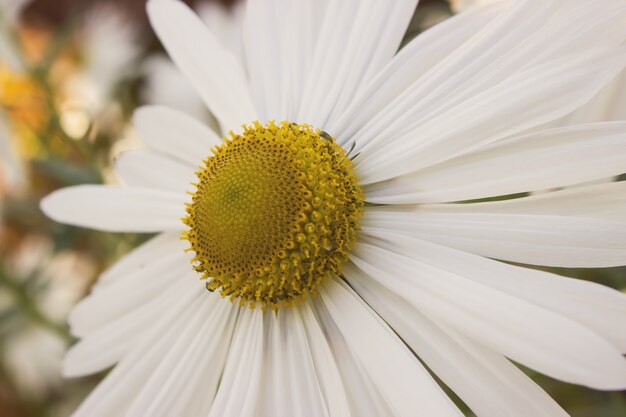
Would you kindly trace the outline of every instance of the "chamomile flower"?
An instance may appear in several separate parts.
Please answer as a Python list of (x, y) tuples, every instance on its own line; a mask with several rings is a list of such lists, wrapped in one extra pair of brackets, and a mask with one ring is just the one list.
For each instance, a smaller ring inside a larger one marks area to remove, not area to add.
[(73, 416), (461, 416), (426, 366), (479, 416), (564, 416), (568, 414), (517, 368), (513, 361), (565, 382), (610, 390), (626, 388), (625, 295), (609, 288), (508, 263), (573, 267), (606, 267), (626, 264), (625, 183), (610, 183), (492, 202), (468, 201), (564, 186), (623, 173), (626, 157), (626, 123), (614, 122), (536, 129), (581, 107), (621, 71), (626, 61), (623, 3), (609, 0), (500, 2), (455, 16), (428, 30), (397, 51), (417, 1), (248, 1), (244, 19), (244, 64), (237, 60), (186, 5), (174, 0), (151, 0), (147, 5), (152, 24), (171, 57), (228, 133), (224, 139), (188, 115), (161, 106), (138, 109), (134, 121), (149, 149), (121, 155), (116, 165), (125, 187), (81, 186), (57, 191), (42, 202), (43, 211), (60, 222), (110, 231), (160, 233), (110, 268), (69, 317), (73, 333), (81, 339), (65, 358), (65, 374), (78, 377), (114, 367)]

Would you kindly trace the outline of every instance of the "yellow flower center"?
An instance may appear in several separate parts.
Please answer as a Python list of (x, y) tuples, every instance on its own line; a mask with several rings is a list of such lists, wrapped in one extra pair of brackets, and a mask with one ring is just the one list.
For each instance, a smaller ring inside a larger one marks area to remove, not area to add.
[(219, 289), (222, 295), (245, 305), (277, 308), (292, 305), (315, 293), (317, 287), (328, 277), (338, 273), (352, 246), (363, 205), (363, 195), (350, 159), (332, 137), (307, 125), (284, 122), (277, 125), (272, 122), (264, 126), (256, 122), (241, 135), (231, 133), (223, 145), (216, 147), (197, 173), (199, 180), (183, 221), (189, 228), (182, 236), (191, 243), (190, 250), (195, 252), (194, 267), (207, 281), (207, 288), (211, 291)]

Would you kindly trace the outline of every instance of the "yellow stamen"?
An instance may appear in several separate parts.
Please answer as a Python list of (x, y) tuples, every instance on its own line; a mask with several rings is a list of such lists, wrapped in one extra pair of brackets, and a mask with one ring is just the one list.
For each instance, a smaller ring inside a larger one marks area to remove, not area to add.
[(191, 243), (190, 250), (195, 251), (194, 268), (208, 281), (207, 288), (212, 291), (219, 289), (221, 294), (246, 305), (277, 308), (292, 305), (315, 293), (317, 287), (329, 276), (340, 273), (341, 264), (345, 261), (354, 241), (363, 205), (363, 195), (349, 158), (332, 137), (309, 126), (285, 122), (278, 125), (272, 122), (264, 126), (256, 122), (241, 135), (231, 133), (223, 145), (215, 148), (197, 173), (199, 180), (183, 221), (189, 228), (182, 236)]

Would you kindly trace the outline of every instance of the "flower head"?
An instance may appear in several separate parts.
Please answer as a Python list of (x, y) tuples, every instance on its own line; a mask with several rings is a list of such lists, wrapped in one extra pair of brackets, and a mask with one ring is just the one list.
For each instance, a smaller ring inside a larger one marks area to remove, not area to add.
[[(134, 123), (150, 149), (121, 155), (116, 167), (125, 187), (83, 186), (57, 191), (42, 202), (43, 210), (58, 221), (110, 231), (161, 232), (104, 273), (92, 294), (77, 306), (69, 322), (80, 340), (67, 355), (64, 372), (75, 377), (116, 366), (76, 412), (74, 416), (414, 416), (452, 416), (461, 414), (421, 361), (480, 416), (564, 416), (566, 412), (520, 371), (511, 360), (561, 380), (601, 389), (626, 388), (625, 295), (605, 287), (507, 263), (559, 266), (613, 266), (626, 264), (625, 183), (609, 183), (529, 196), (525, 193), (622, 174), (626, 157), (626, 123), (616, 122), (545, 128), (546, 124), (572, 112), (600, 91), (626, 64), (624, 6), (610, 0), (593, 2), (547, 1), (501, 2), (458, 15), (432, 28), (396, 51), (417, 1), (306, 1), (250, 0), (243, 17), (245, 61), (239, 62), (184, 3), (173, 0), (152, 0), (147, 4), (151, 22), (168, 52), (230, 137), (224, 139), (192, 117), (160, 106), (138, 109)], [(485, 202), (503, 194), (511, 198)]]

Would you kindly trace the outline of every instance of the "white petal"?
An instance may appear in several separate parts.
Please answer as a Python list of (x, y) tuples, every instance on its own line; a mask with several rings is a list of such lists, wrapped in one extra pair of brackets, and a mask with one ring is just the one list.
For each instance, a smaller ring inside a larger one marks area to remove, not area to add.
[(502, 416), (517, 417), (535, 416), (540, 417), (568, 416), (561, 407), (517, 368), (502, 356), (481, 346), (467, 338), (460, 339), (460, 335), (451, 336), (451, 330), (443, 328), (429, 319), (400, 297), (386, 289), (351, 263), (343, 266), (342, 271), (351, 286), (377, 311), (442, 381), (447, 385), (480, 417), (498, 417)]
[(329, 2), (320, 30), (309, 74), (305, 80), (300, 110), (297, 119), (323, 128), (333, 112), (340, 112), (349, 105), (360, 86), (373, 77), (395, 54), (417, 3), (411, 0), (376, 1), (347, 0), (336, 2)]
[(144, 81), (144, 87), (140, 90), (140, 95), (143, 102), (150, 105), (159, 105), (178, 110), (198, 120), (203, 120), (207, 119), (209, 112), (196, 91), (185, 77), (165, 54), (149, 56), (142, 63), (142, 73), (145, 74)]
[[(416, 239), (408, 240), (398, 237), (394, 246), (402, 255), (379, 246), (391, 247), (389, 242), (376, 240), (375, 244), (357, 243), (351, 258), (356, 265), (382, 285), (403, 297), (422, 312), (520, 363), (558, 379), (599, 389), (623, 389), (626, 385), (626, 362), (617, 349), (595, 333), (575, 321), (525, 300), (466, 277), (463, 272), (457, 272), (464, 267), (464, 262), (460, 262), (457, 271), (430, 264), (424, 259), (417, 258), (413, 249)], [(454, 259), (446, 259), (449, 264)]]
[(503, 8), (505, 2), (496, 2), (487, 7), (454, 16), (420, 34), (401, 49), (395, 57), (365, 86), (358, 93), (351, 105), (343, 112), (330, 120), (327, 128), (337, 139), (340, 144), (347, 144), (353, 135), (396, 97), (448, 55), (486, 26)]
[(162, 257), (184, 249), (188, 246), (180, 240), (180, 233), (176, 232), (167, 232), (159, 235), (129, 252), (116, 262), (108, 269), (102, 273), (93, 289), (94, 292), (100, 289), (144, 268), (151, 262)]
[(219, 387), (208, 417), (236, 416), (247, 417), (254, 416), (261, 387), (263, 352), (263, 314), (259, 308), (253, 310), (245, 309), (240, 312), (224, 371)]
[(320, 299), (343, 335), (351, 352), (363, 366), (393, 412), (395, 416), (433, 415), (440, 416), (461, 416), (460, 412), (418, 361), (387, 326), (344, 284), (333, 279), (324, 284), (320, 289)]
[(626, 170), (626, 122), (593, 124), (546, 130), (516, 137), (477, 151), (413, 173), (369, 186), (366, 191), (368, 201), (386, 204), (403, 204), (457, 201), (546, 189), (591, 181), (620, 174)]
[(369, 210), (363, 221), (363, 230), (372, 232), (389, 230), (492, 258), (527, 264), (563, 267), (608, 267), (626, 265), (626, 222), (609, 221), (601, 219), (562, 216), (562, 215), (478, 213), (474, 212), (471, 204), (462, 204), (454, 210), (419, 209), (388, 209), (375, 207)]
[[(127, 413), (131, 416), (149, 416), (153, 417), (180, 416), (202, 416), (208, 413), (221, 377), (239, 309), (239, 307), (215, 295), (208, 295), (189, 326), (178, 335), (176, 339), (172, 339), (169, 351), (164, 355), (152, 374), (143, 384), (143, 388), (132, 404)], [(203, 406), (198, 407), (198, 396), (202, 397)], [(202, 387), (202, 395), (198, 395), (198, 387)]]
[(356, 356), (352, 354), (346, 342), (345, 338), (337, 327), (332, 317), (322, 303), (318, 302), (310, 306), (318, 319), (333, 355), (337, 368), (344, 383), (344, 387), (351, 411), (350, 415), (362, 417), (395, 417), (366, 370), (364, 365), (360, 363)]
[(583, 104), (592, 97), (621, 70), (626, 62), (626, 53), (616, 48), (599, 48), (564, 58), (559, 58), (514, 74), (498, 84), (472, 96), (458, 105), (443, 111), (404, 136), (392, 137), (381, 135), (376, 140), (384, 141), (384, 146), (375, 146), (375, 140), (365, 146), (354, 160), (360, 180), (366, 184), (380, 181), (419, 170), (466, 153), (537, 126), (564, 115)]
[(141, 187), (159, 189), (166, 191), (177, 192), (182, 194), (193, 189), (191, 183), (197, 178), (192, 167), (162, 154), (155, 152), (154, 151), (128, 151), (121, 154), (115, 161), (115, 171), (125, 184), (132, 187)]
[(479, 214), (516, 214), (584, 217), (626, 222), (626, 181), (593, 184), (534, 195), (527, 197), (490, 202), (476, 203), (468, 205), (452, 204), (426, 205), (422, 206), (425, 211), (450, 213), (469, 212)]
[[(210, 352), (205, 349), (204, 356), (208, 356), (205, 360), (198, 364), (202, 367), (198, 370), (201, 374), (196, 386), (201, 388), (206, 395), (198, 395), (198, 391), (193, 389), (188, 390), (185, 397), (187, 403), (182, 409), (167, 415), (194, 416), (208, 416), (218, 390), (222, 382), (227, 355), (231, 345), (234, 333), (233, 322), (223, 323), (227, 329), (220, 334), (211, 334), (205, 337), (204, 345), (212, 351)], [(242, 313), (242, 308), (227, 301), (215, 296), (215, 300), (218, 304), (222, 304), (221, 308), (229, 309), (231, 312), (236, 311), (239, 317)], [(202, 296), (207, 297), (206, 290)], [(214, 341), (206, 342), (211, 339), (217, 339)], [(227, 320), (231, 321), (231, 315)]]
[(95, 389), (72, 415), (72, 417), (100, 417), (123, 416), (134, 398), (166, 354), (171, 350), (172, 342), (180, 333), (190, 326), (197, 326), (193, 319), (199, 320), (203, 318), (197, 314), (206, 300), (206, 293), (200, 293), (192, 300), (186, 303), (186, 309), (178, 315), (174, 324), (156, 327), (151, 337), (146, 337), (138, 344), (134, 346), (132, 350), (107, 376)]
[[(66, 376), (79, 376), (97, 372), (107, 368), (124, 358), (127, 354), (146, 338), (152, 337), (155, 333), (175, 324), (182, 310), (200, 293), (206, 296), (206, 292), (200, 285), (194, 273), (181, 276), (164, 292), (151, 300), (135, 306), (123, 315), (105, 323), (100, 327), (92, 330), (74, 346), (69, 351), (64, 361), (63, 371)], [(101, 314), (99, 311), (91, 314)]]
[[(407, 87), (389, 92), (402, 93), (389, 103), (372, 98), (372, 105), (379, 106), (380, 110), (373, 113), (366, 112), (358, 126), (362, 129), (355, 135), (354, 130), (347, 132), (356, 143), (356, 152), (373, 140), (383, 145), (414, 131), (422, 132), (422, 125), (447, 110), (509, 78), (515, 74), (563, 57), (576, 56), (601, 46), (618, 47), (624, 39), (623, 11), (615, 1), (571, 2), (565, 5), (562, 1), (531, 0), (522, 2), (509, 2), (508, 7), (494, 19), (488, 19), (481, 31), (471, 36), (456, 50), (452, 51), (433, 68)], [(386, 78), (395, 78), (395, 74), (386, 74)], [(493, 7), (507, 7), (507, 3)]]
[(289, 415), (305, 417), (309, 415), (314, 415), (322, 417), (329, 416), (324, 401), (320, 385), (317, 379), (314, 364), (307, 337), (298, 309), (282, 309), (278, 313), (279, 326), (281, 330), (282, 341), (286, 346), (286, 354), (283, 358), (286, 366), (291, 387), (290, 394), (293, 410)]
[[(505, 292), (578, 321), (611, 342), (622, 352), (626, 352), (626, 335), (624, 323), (626, 318), (626, 295), (608, 287), (582, 280), (564, 277), (546, 272), (506, 264), (446, 247), (435, 245), (416, 239), (412, 239), (410, 244), (413, 248), (412, 257)], [(385, 232), (372, 234), (385, 239), (399, 240), (404, 238)], [(449, 262), (452, 258), (456, 262)]]
[[(365, 124), (361, 124), (359, 133), (352, 131), (351, 140), (356, 141), (356, 151), (373, 142), (380, 142), (381, 135), (387, 143), (389, 138), (396, 138), (405, 133), (408, 127), (413, 127), (417, 121), (432, 119), (434, 115), (454, 106), (464, 99), (493, 86), (502, 81), (503, 77), (495, 77), (492, 81), (489, 76), (502, 67), (502, 61), (508, 59), (518, 51), (521, 42), (527, 42), (532, 33), (539, 30), (546, 21), (556, 10), (558, 1), (530, 0), (523, 2), (518, 2), (510, 7), (496, 7), (492, 12), (501, 12), (493, 19), (478, 14), (478, 19), (484, 22), (484, 27), (478, 32), (471, 30), (461, 46), (453, 41), (453, 46), (460, 48), (446, 50), (449, 54), (442, 59), (438, 57), (433, 61), (435, 65), (419, 76), (410, 78), (410, 82), (405, 88), (389, 91), (398, 94), (387, 98), (393, 100), (384, 102), (374, 99), (373, 103), (382, 106), (378, 112), (363, 120)], [(466, 21), (451, 28), (456, 29), (463, 25), (474, 23)], [(389, 79), (396, 74), (385, 74)], [(514, 71), (510, 71), (505, 76), (511, 76)], [(427, 31), (425, 36), (433, 36)], [(490, 82), (485, 85), (485, 78)]]
[(298, 307), (308, 339), (309, 346), (315, 367), (317, 376), (325, 401), (330, 416), (350, 416), (350, 409), (345, 388), (338, 369), (338, 365), (322, 329), (310, 304), (307, 302)]
[(160, 152), (171, 155), (191, 165), (195, 168), (201, 163), (203, 159), (210, 155), (211, 148), (222, 143), (218, 135), (211, 129), (195, 119), (176, 110), (161, 106), (144, 106), (135, 111), (133, 118), (133, 124), (147, 145)]
[(195, 9), (200, 17), (224, 47), (233, 54), (242, 65), (245, 63), (243, 40), (243, 32), (245, 8), (246, 3), (242, 2), (238, 2), (228, 5), (221, 3), (207, 2), (203, 2), (196, 5)]
[(611, 120), (618, 121), (626, 119), (626, 71), (621, 71), (623, 72), (609, 84), (597, 95), (585, 105), (564, 118), (554, 122), (557, 125), (569, 125), (594, 122), (610, 121)]
[(156, 232), (168, 230), (181, 230), (185, 227), (180, 219), (185, 216), (185, 204), (188, 196), (158, 190), (138, 188), (124, 188), (96, 185), (81, 185), (58, 190), (41, 200), (41, 209), (49, 217), (57, 222), (99, 230), (119, 232)]
[[(250, 82), (250, 89), (262, 122), (274, 118), (280, 121), (287, 120), (289, 93), (283, 88), (287, 77), (291, 75), (293, 66), (283, 67), (287, 62), (281, 58), (287, 54), (283, 51), (282, 44), (284, 37), (280, 36), (285, 26), (289, 25), (290, 19), (285, 19), (289, 9), (293, 7), (292, 2), (287, 2), (281, 6), (278, 2), (259, 0), (248, 0), (246, 6), (243, 29), (245, 57), (248, 63)], [(289, 37), (298, 37), (302, 32), (297, 31)]]
[(301, 100), (302, 84), (312, 64), (313, 54), (326, 6), (324, 0), (301, 0), (297, 2), (273, 0), (250, 0), (245, 3), (246, 13), (244, 26), (245, 49), (250, 76), (251, 89), (262, 120), (274, 119), (279, 120), (294, 120)]
[(266, 375), (265, 390), (262, 403), (263, 415), (292, 416), (306, 417), (312, 415), (323, 417), (328, 415), (319, 384), (315, 372), (312, 356), (308, 346), (307, 337), (297, 309), (290, 308), (266, 313), (266, 318), (268, 333), (268, 345), (266, 349)]
[(194, 86), (210, 110), (217, 117), (224, 131), (239, 129), (242, 124), (257, 120), (255, 108), (250, 95), (243, 70), (232, 54), (224, 49), (202, 22), (184, 3), (174, 0), (150, 0), (147, 5), (148, 14), (153, 27), (171, 58)]
[(92, 333), (117, 319), (142, 306), (170, 290), (181, 279), (187, 279), (191, 270), (191, 264), (181, 248), (180, 252), (169, 253), (163, 256), (152, 258), (146, 266), (129, 273), (125, 277), (101, 288), (93, 292), (79, 303), (72, 311), (69, 317), (69, 322), (73, 335), (82, 336)]
[(262, 391), (259, 400), (257, 415), (263, 416), (268, 415), (280, 417), (288, 415), (292, 408), (291, 401), (291, 396), (284, 394), (290, 392), (289, 378), (283, 362), (286, 354), (281, 332), (276, 314), (273, 311), (264, 313), (264, 341), (263, 378)]

